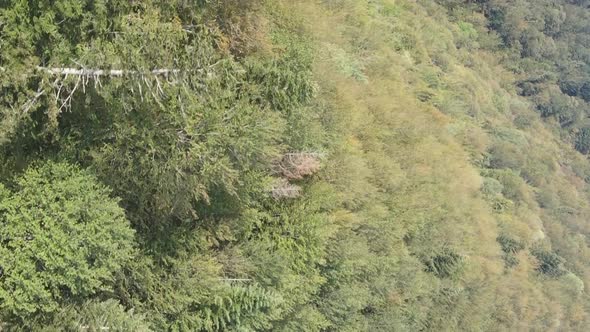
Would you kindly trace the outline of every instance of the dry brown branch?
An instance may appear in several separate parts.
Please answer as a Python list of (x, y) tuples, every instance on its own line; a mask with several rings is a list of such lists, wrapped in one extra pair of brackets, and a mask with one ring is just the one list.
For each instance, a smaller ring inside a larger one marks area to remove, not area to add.
[(298, 153), (290, 153), (284, 154), (281, 160), (276, 165), (276, 171), (288, 180), (299, 180), (307, 176), (312, 175), (318, 171), (322, 165), (320, 163), (321, 153), (314, 153), (300, 152)]

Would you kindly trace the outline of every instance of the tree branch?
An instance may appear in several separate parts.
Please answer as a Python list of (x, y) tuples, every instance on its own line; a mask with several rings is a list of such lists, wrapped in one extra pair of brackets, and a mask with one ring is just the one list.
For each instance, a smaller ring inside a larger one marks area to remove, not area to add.
[(222, 281), (233, 282), (245, 282), (252, 281), (252, 279), (248, 278), (220, 278), (218, 279)]
[(39, 97), (40, 97), (46, 92), (40, 86), (37, 92), (34, 97), (27, 101), (23, 106), (23, 113), (28, 113), (28, 112), (35, 104)]

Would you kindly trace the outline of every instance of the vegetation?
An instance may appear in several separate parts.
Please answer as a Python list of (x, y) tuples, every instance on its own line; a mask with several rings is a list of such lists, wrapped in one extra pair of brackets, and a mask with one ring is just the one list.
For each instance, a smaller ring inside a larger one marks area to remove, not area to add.
[(10, 331), (283, 331), (471, 331), (553, 330), (584, 331), (590, 324), (590, 299), (585, 289), (590, 282), (590, 249), (588, 245), (590, 208), (590, 126), (586, 120), (590, 98), (590, 79), (587, 32), (590, 12), (583, 1), (336, 0), (102, 1), (10, 1), (0, 2), (0, 302), (0, 329)]

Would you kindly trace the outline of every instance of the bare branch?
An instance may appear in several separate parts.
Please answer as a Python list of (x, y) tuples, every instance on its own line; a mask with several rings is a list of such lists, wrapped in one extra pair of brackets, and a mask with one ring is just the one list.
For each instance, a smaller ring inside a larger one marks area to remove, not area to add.
[(23, 106), (23, 113), (28, 113), (28, 112), (34, 105), (40, 96), (41, 97), (45, 92), (46, 91), (42, 89), (41, 86), (40, 86), (37, 91), (37, 92), (34, 97), (27, 101)]
[(324, 153), (314, 152), (294, 152), (292, 153), (286, 153), (282, 156), (287, 157), (302, 157), (304, 156), (318, 158), (322, 158), (326, 155)]
[(253, 280), (249, 278), (220, 278), (218, 279), (222, 281), (233, 282), (248, 282)]
[(301, 195), (301, 187), (291, 184), (285, 179), (277, 179), (277, 182), (271, 190), (271, 196), (276, 199), (281, 199), (296, 198)]
[[(90, 326), (88, 325), (81, 325), (79, 326), (80, 330), (86, 330), (90, 329)], [(104, 326), (100, 327), (97, 327), (101, 330), (110, 330), (110, 327)]]
[(62, 103), (59, 109), (60, 113), (64, 108), (68, 108), (71, 106), (71, 102), (73, 94), (75, 93), (79, 85), (80, 81), (82, 77), (78, 77), (78, 78), (73, 88), (65, 99)]

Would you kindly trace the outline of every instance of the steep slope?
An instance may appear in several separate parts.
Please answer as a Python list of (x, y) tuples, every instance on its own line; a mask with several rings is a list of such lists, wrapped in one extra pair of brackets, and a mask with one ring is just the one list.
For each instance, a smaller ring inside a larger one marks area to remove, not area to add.
[(484, 29), (485, 17), (473, 12), (468, 21), (449, 21), (443, 8), (429, 2), (381, 1), (372, 2), (330, 1), (321, 6), (305, 3), (289, 7), (287, 13), (299, 12), (308, 36), (312, 36), (319, 54), (315, 72), (320, 85), (320, 99), (342, 117), (339, 128), (341, 144), (335, 149), (328, 180), (341, 192), (343, 210), (335, 214), (340, 228), (329, 247), (328, 272), (335, 275), (323, 286), (320, 309), (339, 330), (475, 330), (551, 329), (584, 330), (588, 300), (583, 288), (588, 279), (585, 215), (589, 212), (586, 190), (587, 161), (543, 125), (529, 102), (517, 96), (513, 76), (500, 64), (501, 54), (494, 52), (499, 39)]

